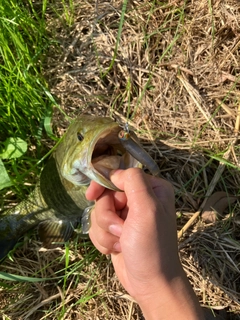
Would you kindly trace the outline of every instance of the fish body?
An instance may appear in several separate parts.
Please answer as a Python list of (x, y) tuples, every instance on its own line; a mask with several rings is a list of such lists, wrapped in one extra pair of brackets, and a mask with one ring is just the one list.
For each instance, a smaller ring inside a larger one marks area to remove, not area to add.
[(86, 189), (92, 179), (109, 189), (118, 190), (110, 180), (109, 174), (112, 169), (126, 169), (132, 167), (141, 167), (140, 162), (127, 152), (119, 140), (118, 135), (121, 130), (120, 126), (110, 118), (82, 115), (73, 122), (52, 154), (41, 173), (40, 178), (34, 190), (29, 197), (14, 208), (6, 211), (0, 217), (0, 259), (4, 258), (15, 245), (22, 236), (29, 230), (37, 226), (40, 238), (45, 246), (49, 246), (53, 243), (65, 242), (69, 239), (77, 225), (82, 221), (82, 234), (88, 233), (88, 216), (94, 203), (86, 200), (85, 195)]

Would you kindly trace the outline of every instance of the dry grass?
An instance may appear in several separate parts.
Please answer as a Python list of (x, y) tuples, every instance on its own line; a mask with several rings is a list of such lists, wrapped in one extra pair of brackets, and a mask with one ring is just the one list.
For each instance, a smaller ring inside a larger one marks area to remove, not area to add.
[[(232, 205), (224, 219), (213, 224), (205, 225), (200, 218), (200, 210), (205, 198), (215, 191), (222, 190), (230, 194), (239, 194), (240, 177), (239, 170), (239, 147), (238, 143), (240, 99), (240, 11), (238, 1), (186, 1), (174, 0), (163, 3), (159, 1), (129, 1), (119, 44), (113, 66), (108, 70), (114, 55), (122, 7), (122, 1), (89, 1), (75, 0), (75, 23), (70, 27), (64, 26), (61, 19), (54, 17), (53, 12), (49, 12), (49, 30), (55, 30), (61, 49), (49, 51), (48, 66), (45, 71), (52, 93), (57, 97), (63, 111), (72, 118), (82, 112), (111, 116), (122, 123), (128, 121), (137, 132), (144, 146), (159, 164), (162, 176), (173, 183), (176, 191), (176, 207), (179, 214), (178, 227), (180, 231), (194, 214), (193, 222), (179, 239), (180, 256), (185, 270), (202, 304), (217, 310), (226, 309), (226, 319), (240, 319), (240, 237), (239, 202)], [(49, 280), (42, 283), (7, 283), (4, 285), (14, 287), (0, 292), (2, 319), (142, 319), (141, 312), (128, 295), (124, 293), (115, 276), (110, 262), (92, 251), (91, 246), (84, 246), (78, 252), (72, 243), (70, 250), (70, 266), (64, 280)], [(34, 241), (15, 253), (14, 262), (7, 260), (0, 269), (12, 273), (31, 276), (36, 272), (39, 277), (54, 278), (60, 269), (64, 275), (65, 260), (61, 258), (65, 251), (39, 252), (39, 243)], [(56, 109), (54, 122), (60, 133), (65, 124), (62, 114)], [(93, 262), (83, 259), (85, 250), (94, 257)], [(83, 302), (85, 296), (90, 297), (87, 301)]]

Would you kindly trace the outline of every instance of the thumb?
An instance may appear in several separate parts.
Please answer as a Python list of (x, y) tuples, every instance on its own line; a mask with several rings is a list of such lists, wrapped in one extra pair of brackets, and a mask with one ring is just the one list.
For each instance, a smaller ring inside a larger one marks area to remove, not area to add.
[(151, 187), (150, 183), (147, 178), (147, 176), (141, 169), (137, 168), (129, 168), (131, 169), (123, 170), (114, 170), (110, 173), (110, 177), (111, 181), (115, 184), (115, 186), (122, 190), (129, 196), (133, 195), (134, 198), (136, 193), (137, 194), (144, 192), (149, 194), (149, 190), (152, 196), (154, 192), (151, 192)]
[(134, 213), (136, 214), (139, 212), (142, 216), (143, 212), (147, 212), (152, 209), (156, 207), (156, 197), (153, 191), (150, 181), (151, 181), (145, 173), (141, 169), (137, 168), (131, 168), (126, 170), (117, 170), (113, 172), (110, 176), (111, 181), (116, 185), (119, 189), (124, 191), (128, 200), (128, 205), (132, 208), (134, 208)]
[(163, 179), (151, 176), (144, 173), (141, 169), (137, 168), (132, 168), (125, 170), (120, 170), (112, 171), (110, 178), (111, 180), (119, 189), (124, 191), (128, 200), (128, 203), (137, 207), (141, 207), (142, 211), (149, 212), (151, 207), (161, 203), (165, 210), (175, 216), (175, 204), (174, 191), (173, 187), (171, 183)]

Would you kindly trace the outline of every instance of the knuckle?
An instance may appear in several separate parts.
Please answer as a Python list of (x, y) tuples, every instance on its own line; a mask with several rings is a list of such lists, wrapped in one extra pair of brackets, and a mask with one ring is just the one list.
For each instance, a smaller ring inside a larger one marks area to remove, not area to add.
[(99, 226), (100, 227), (105, 230), (108, 230), (108, 226), (110, 225), (111, 221), (111, 212), (107, 211), (103, 212), (105, 213), (102, 212), (96, 216), (96, 221)]
[(109, 233), (105, 232), (101, 232), (98, 236), (98, 243), (103, 247), (109, 249), (112, 247), (111, 235)]
[(99, 250), (102, 254), (107, 255), (112, 253), (112, 250), (110, 250), (107, 248), (101, 248), (103, 249)]
[(92, 229), (92, 227), (89, 231), (89, 236), (93, 244), (97, 249), (99, 251), (103, 254), (106, 255), (111, 253), (111, 252), (110, 248), (106, 247), (101, 239), (102, 238), (98, 235), (96, 235)]

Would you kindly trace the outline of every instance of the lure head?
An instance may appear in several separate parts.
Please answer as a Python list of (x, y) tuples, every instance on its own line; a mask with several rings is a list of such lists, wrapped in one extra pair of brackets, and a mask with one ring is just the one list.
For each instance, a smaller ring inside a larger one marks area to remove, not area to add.
[(118, 136), (121, 142), (122, 141), (126, 141), (130, 139), (130, 132), (125, 130), (121, 130), (118, 135)]

